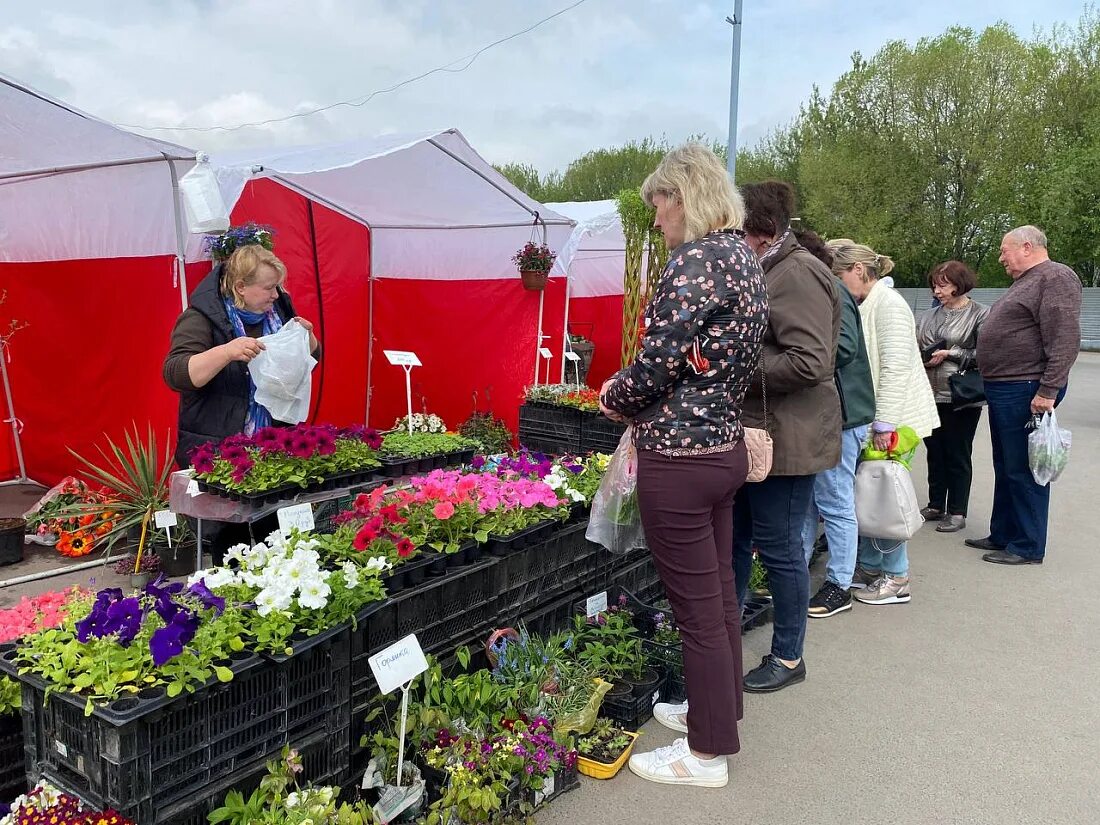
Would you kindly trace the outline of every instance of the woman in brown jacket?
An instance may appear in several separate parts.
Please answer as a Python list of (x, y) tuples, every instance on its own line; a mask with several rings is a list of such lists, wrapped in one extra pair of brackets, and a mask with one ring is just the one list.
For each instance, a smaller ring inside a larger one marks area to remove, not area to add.
[(744, 680), (745, 692), (774, 692), (806, 678), (802, 655), (809, 600), (809, 577), (800, 534), (809, 512), (816, 473), (833, 468), (841, 457), (842, 409), (833, 377), (836, 347), (841, 323), (840, 298), (830, 270), (800, 245), (788, 226), (794, 209), (794, 192), (788, 184), (773, 181), (742, 187), (747, 213), (745, 224), (746, 241), (759, 257), (766, 279), (771, 314), (757, 377), (744, 402), (743, 417), (746, 426), (769, 429), (774, 442), (773, 465), (768, 479), (744, 485), (738, 493), (734, 509), (734, 565), (740, 603), (744, 604), (754, 547), (767, 570), (774, 607), (774, 625), (771, 652)]

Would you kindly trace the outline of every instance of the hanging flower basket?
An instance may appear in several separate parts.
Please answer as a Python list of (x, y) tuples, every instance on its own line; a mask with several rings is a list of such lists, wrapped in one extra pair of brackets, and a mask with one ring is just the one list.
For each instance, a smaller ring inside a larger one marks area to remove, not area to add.
[(534, 291), (540, 291), (545, 289), (548, 274), (557, 256), (546, 245), (529, 242), (513, 256), (512, 260), (519, 270), (524, 289)]
[(546, 284), (548, 277), (548, 272), (533, 270), (521, 270), (520, 275), (524, 289), (532, 291), (540, 291), (545, 289)]

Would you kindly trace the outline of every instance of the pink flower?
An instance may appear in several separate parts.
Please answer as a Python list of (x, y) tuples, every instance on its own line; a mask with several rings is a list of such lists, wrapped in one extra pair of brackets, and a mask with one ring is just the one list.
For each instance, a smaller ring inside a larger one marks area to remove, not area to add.
[(454, 505), (449, 502), (441, 502), (436, 504), (432, 511), (434, 516), (441, 521), (445, 521), (451, 518), (454, 514), (455, 510)]

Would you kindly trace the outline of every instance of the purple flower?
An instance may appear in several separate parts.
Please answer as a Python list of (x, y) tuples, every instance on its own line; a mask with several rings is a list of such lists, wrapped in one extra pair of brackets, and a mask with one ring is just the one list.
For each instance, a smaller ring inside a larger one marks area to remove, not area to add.
[(200, 600), (206, 608), (215, 610), (219, 616), (225, 609), (225, 599), (214, 594), (206, 585), (204, 579), (201, 579), (190, 586), (189, 592)]
[(534, 766), (530, 765), (527, 765), (525, 771), (526, 769), (526, 773), (530, 775), (534, 773)]
[(144, 614), (139, 600), (135, 597), (130, 597), (114, 603), (107, 610), (107, 632), (117, 633), (119, 643), (124, 647), (128, 646), (137, 635), (140, 630)]
[(471, 462), (471, 468), (475, 470), (479, 470), (483, 468), (486, 464), (486, 460), (484, 456), (480, 455), (475, 455)]
[(108, 619), (106, 608), (100, 608), (97, 604), (87, 616), (76, 624), (77, 638), (81, 643), (87, 643), (90, 637), (100, 638), (108, 633)]
[(150, 648), (155, 666), (162, 666), (183, 651), (184, 646), (193, 639), (201, 622), (200, 618), (189, 610), (179, 609), (166, 626), (154, 632), (150, 640)]

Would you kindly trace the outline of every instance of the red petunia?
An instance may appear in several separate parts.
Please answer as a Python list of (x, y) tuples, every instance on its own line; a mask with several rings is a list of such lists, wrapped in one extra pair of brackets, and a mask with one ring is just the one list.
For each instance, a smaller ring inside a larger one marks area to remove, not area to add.
[(415, 545), (407, 538), (401, 538), (396, 544), (396, 549), (398, 557), (404, 559), (412, 555), (416, 549)]
[(454, 505), (449, 502), (440, 502), (434, 506), (432, 512), (435, 517), (442, 521), (446, 521), (454, 515), (455, 510)]

